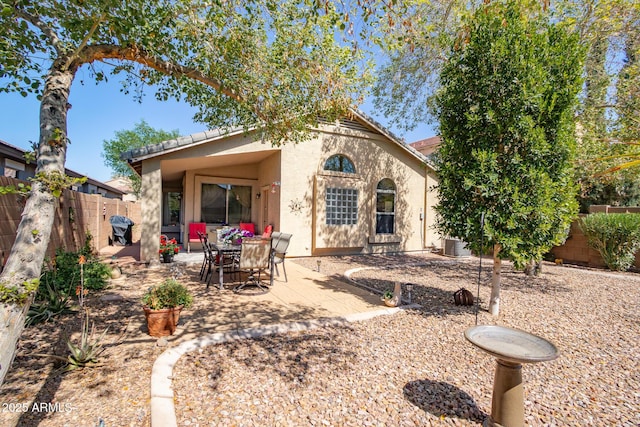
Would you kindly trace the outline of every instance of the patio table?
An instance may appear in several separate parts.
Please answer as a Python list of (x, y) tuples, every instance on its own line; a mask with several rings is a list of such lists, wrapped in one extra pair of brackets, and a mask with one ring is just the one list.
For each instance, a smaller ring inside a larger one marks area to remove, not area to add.
[[(241, 252), (241, 245), (234, 244), (218, 243), (210, 243), (212, 249), (217, 252), (220, 260), (223, 260), (225, 256), (239, 256)], [(270, 286), (273, 286), (274, 277), (274, 252), (272, 248), (270, 256), (270, 267), (269, 271), (270, 277)], [(224, 283), (224, 269), (221, 264), (219, 267), (219, 287), (222, 291)], [(267, 239), (261, 239), (263, 244), (267, 244), (271, 245), (271, 238)]]
[(218, 256), (219, 264), (219, 287), (222, 291), (224, 283), (224, 272), (223, 261), (226, 256), (232, 256), (239, 255), (241, 251), (241, 245), (221, 243), (211, 243), (212, 249), (217, 252)]

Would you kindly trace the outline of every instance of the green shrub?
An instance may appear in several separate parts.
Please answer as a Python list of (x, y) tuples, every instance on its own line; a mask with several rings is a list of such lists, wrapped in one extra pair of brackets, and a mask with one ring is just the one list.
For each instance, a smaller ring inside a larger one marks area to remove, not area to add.
[(587, 238), (589, 246), (598, 251), (609, 269), (619, 271), (626, 271), (632, 266), (635, 260), (635, 254), (640, 248), (640, 214), (611, 214), (597, 213), (586, 216), (580, 220), (579, 225), (582, 231)]
[(149, 288), (142, 298), (142, 304), (153, 310), (156, 310), (181, 306), (188, 308), (192, 303), (193, 299), (187, 288), (183, 285), (179, 283), (174, 279), (167, 279), (159, 285)]
[[(81, 283), (81, 277), (80, 256), (84, 256), (86, 261), (83, 267), (84, 285), (84, 289), (95, 290), (100, 290), (106, 288), (111, 272), (111, 268), (107, 265), (100, 262), (98, 258), (93, 252), (91, 248), (91, 237), (88, 233), (85, 245), (77, 252), (68, 252), (58, 248), (54, 261), (49, 265), (44, 265), (41, 283), (48, 283), (52, 288), (71, 296), (76, 296), (76, 289)], [(46, 288), (41, 290), (46, 293)]]

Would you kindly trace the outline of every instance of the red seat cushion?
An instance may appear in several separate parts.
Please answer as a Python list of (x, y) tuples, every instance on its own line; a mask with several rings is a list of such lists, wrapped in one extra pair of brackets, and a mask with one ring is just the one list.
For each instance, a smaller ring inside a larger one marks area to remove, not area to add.
[(190, 223), (189, 226), (189, 240), (192, 241), (200, 241), (198, 234), (198, 232), (200, 232), (204, 234), (206, 234), (206, 223), (202, 222), (203, 223)]
[(267, 239), (267, 238), (271, 237), (273, 226), (271, 225), (267, 225), (264, 230), (262, 237), (263, 238)]
[(239, 226), (241, 231), (242, 230), (243, 230), (251, 232), (253, 234), (255, 234), (255, 225), (252, 223), (246, 223), (240, 222)]

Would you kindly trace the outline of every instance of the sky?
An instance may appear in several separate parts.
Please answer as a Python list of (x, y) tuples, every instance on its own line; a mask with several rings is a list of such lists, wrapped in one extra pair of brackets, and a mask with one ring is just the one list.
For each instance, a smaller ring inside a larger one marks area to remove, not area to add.
[[(118, 78), (114, 77), (108, 82), (97, 85), (91, 80), (81, 84), (82, 75), (78, 74), (73, 84), (69, 102), (72, 106), (68, 113), (68, 136), (71, 142), (68, 148), (66, 167), (74, 171), (99, 181), (108, 181), (112, 175), (112, 171), (104, 165), (102, 154), (103, 141), (113, 139), (117, 131), (133, 129), (136, 123), (145, 120), (151, 127), (168, 131), (179, 130), (181, 136), (207, 130), (205, 125), (193, 122), (192, 118), (196, 110), (186, 103), (180, 103), (173, 101), (160, 102), (155, 100), (153, 92), (149, 91), (141, 104), (134, 100), (132, 94), (126, 95), (121, 92)], [(10, 144), (28, 150), (32, 147), (30, 141), (37, 142), (39, 137), (39, 103), (33, 94), (26, 98), (14, 93), (1, 93), (0, 98), (0, 139)], [(410, 133), (404, 133), (391, 127), (387, 128), (408, 142), (412, 142), (434, 136), (435, 132), (429, 124), (423, 124)], [(376, 112), (369, 100), (358, 108), (382, 125), (387, 126), (388, 120)]]

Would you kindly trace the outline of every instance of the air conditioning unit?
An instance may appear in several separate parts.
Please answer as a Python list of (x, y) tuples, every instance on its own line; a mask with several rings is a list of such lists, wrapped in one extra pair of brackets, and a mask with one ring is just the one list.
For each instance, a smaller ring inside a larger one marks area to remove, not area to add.
[(471, 251), (467, 247), (466, 242), (458, 239), (445, 239), (444, 254), (445, 256), (456, 257), (467, 257), (471, 256)]

